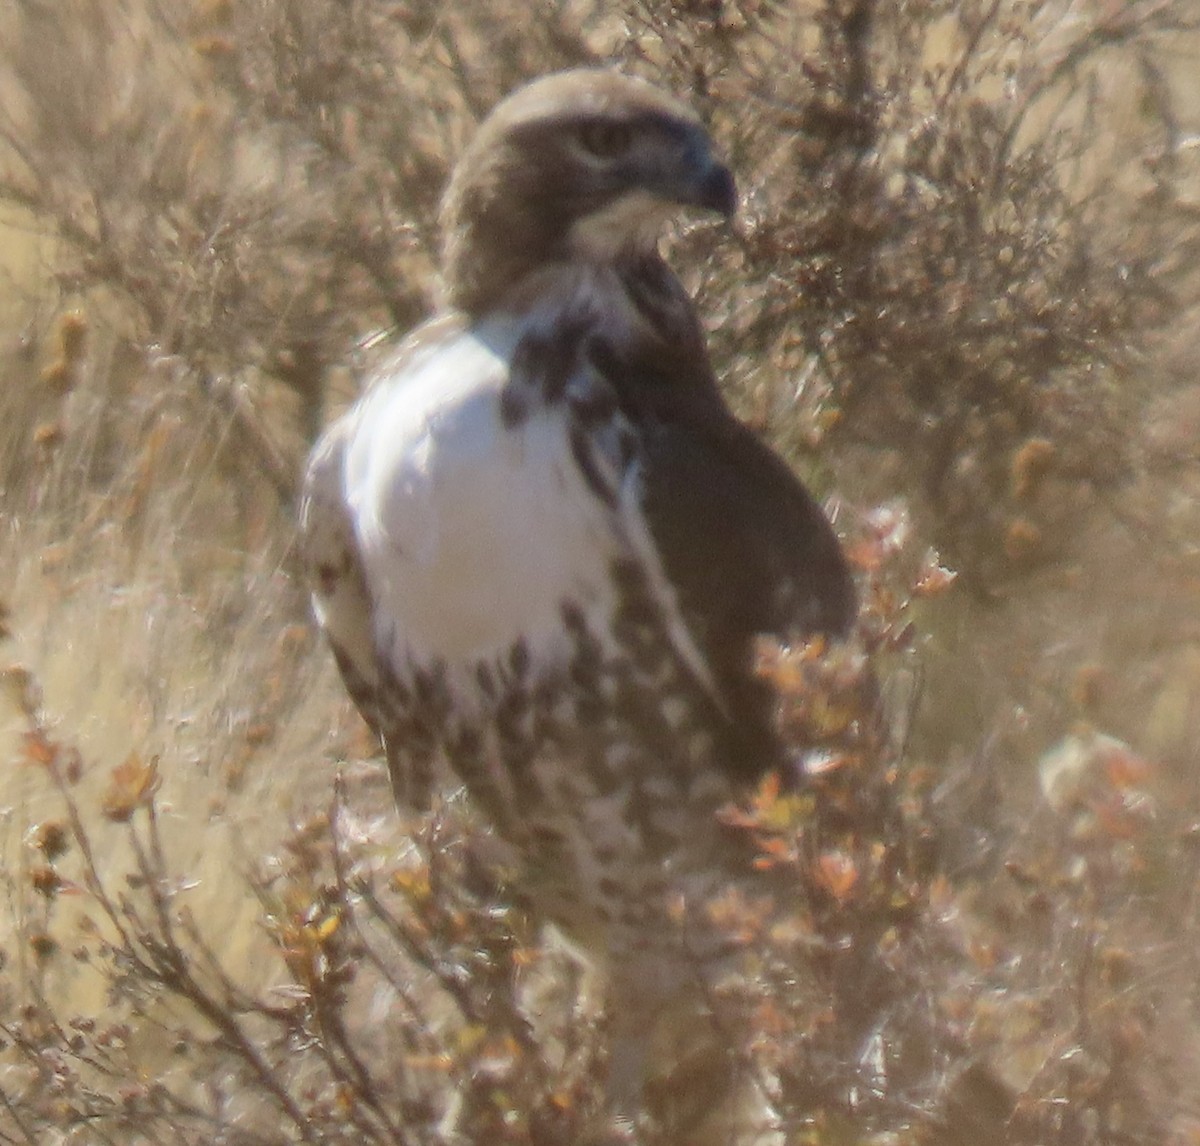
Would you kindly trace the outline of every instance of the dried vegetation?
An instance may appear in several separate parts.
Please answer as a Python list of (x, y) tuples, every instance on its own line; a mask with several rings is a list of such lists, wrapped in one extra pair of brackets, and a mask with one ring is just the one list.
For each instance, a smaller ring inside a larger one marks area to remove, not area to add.
[[(1196, 1010), (1199, 636), (1193, 625), (1200, 470), (1196, 327), (1200, 162), (1200, 31), (1189, 0), (824, 0), (454, 6), (374, 0), (12, 0), (0, 10), (0, 207), (4, 207), (0, 427), (0, 746), (9, 768), (1, 835), (5, 897), (0, 974), (0, 1143), (573, 1143), (596, 1110), (602, 1039), (586, 971), (529, 927), (468, 807), (450, 799), (433, 818), (404, 824), (391, 812), (372, 747), (312, 638), (290, 564), (291, 496), (306, 441), (353, 389), (355, 341), (425, 314), (435, 296), (435, 201), (472, 122), (522, 78), (581, 62), (614, 61), (685, 93), (708, 117), (740, 176), (747, 209), (732, 236), (698, 228), (673, 237), (674, 257), (699, 296), (731, 398), (835, 501), (867, 602), (849, 647), (761, 650), (806, 782), (797, 796), (768, 783), (727, 819), (755, 839), (764, 897), (719, 904), (723, 923), (757, 955), (756, 974), (723, 986), (755, 1020), (727, 1049), (763, 1080), (787, 1143), (1192, 1143), (1200, 1140)], [(705, 1084), (683, 1049), (664, 1049), (647, 1144), (677, 1142)]]

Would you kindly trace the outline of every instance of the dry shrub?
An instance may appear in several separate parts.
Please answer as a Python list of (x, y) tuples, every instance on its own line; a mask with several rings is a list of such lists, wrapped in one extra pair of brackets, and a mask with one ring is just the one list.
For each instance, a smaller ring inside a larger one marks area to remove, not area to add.
[[(397, 822), (363, 734), (302, 622), (303, 593), (290, 574), (290, 499), (306, 442), (353, 387), (355, 340), (420, 318), (436, 296), (436, 196), (474, 120), (528, 75), (612, 59), (692, 97), (729, 153), (745, 194), (745, 216), (725, 242), (700, 229), (673, 236), (674, 257), (697, 291), (732, 399), (826, 491), (835, 489), (868, 604), (846, 650), (763, 649), (802, 780), (800, 795), (766, 786), (728, 818), (756, 838), (765, 905), (730, 901), (725, 924), (760, 954), (756, 975), (721, 986), (755, 1014), (748, 1038), (728, 1041), (770, 1093), (788, 1142), (1191, 1142), (1200, 1126), (1188, 993), (1194, 974), (1196, 640), (1177, 621), (1194, 596), (1196, 248), (1195, 17), (1186, 1), (964, 0), (572, 4), (438, 6), (430, 2), (17, 0), (0, 14), (0, 200), (36, 231), (47, 274), (18, 282), (25, 311), (0, 360), (0, 464), (4, 647), (35, 669), (7, 672), (17, 776), (5, 846), (9, 916), (0, 988), (0, 1135), (11, 1141), (346, 1142), (575, 1142), (599, 1104), (597, 1016), (571, 959), (531, 933), (479, 824), (454, 800), (429, 821)], [(657, 1109), (694, 1102), (704, 1085), (664, 1061)], [(1165, 769), (1093, 726), (1161, 744)], [(647, 1144), (677, 1142), (663, 1115), (644, 1130)]]
[[(326, 809), (297, 824), (277, 853), (243, 857), (262, 932), (251, 964), (233, 969), (228, 938), (216, 936), (197, 910), (210, 908), (168, 857), (171, 811), (163, 801), (159, 761), (131, 757), (107, 774), (100, 797), (85, 799), (94, 763), (54, 732), (41, 705), (36, 678), (8, 673), (24, 723), (20, 752), (23, 765), (38, 770), (57, 794), (57, 818), (45, 818), (29, 832), (20, 869), (7, 877), (9, 897), (23, 908), (13, 961), (0, 975), (6, 996), (22, 1002), (0, 1016), (5, 1068), (0, 1126), (31, 1141), (62, 1133), (74, 1142), (438, 1143), (452, 1125), (471, 1140), (498, 1141), (519, 1118), (521, 1133), (544, 1124), (568, 1142), (579, 1119), (577, 1096), (590, 1094), (595, 1039), (569, 1026), (569, 1015), (544, 1011), (540, 1034), (558, 1048), (553, 1065), (532, 1037), (516, 981), (555, 959), (520, 940), (512, 909), (500, 910), (495, 875), (471, 856), (469, 826), (452, 806), (413, 830), (402, 848), (373, 818), (363, 821), (347, 806), (341, 785)], [(104, 1002), (87, 1004), (62, 985), (87, 977), (105, 986)], [(113, 830), (121, 835), (123, 859), (96, 847)], [(391, 855), (380, 859), (380, 835), (393, 839)]]

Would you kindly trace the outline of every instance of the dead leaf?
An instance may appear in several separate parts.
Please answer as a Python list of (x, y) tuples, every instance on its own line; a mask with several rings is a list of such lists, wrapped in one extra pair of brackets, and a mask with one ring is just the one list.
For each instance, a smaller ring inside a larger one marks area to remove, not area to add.
[(117, 766), (112, 772), (109, 786), (102, 799), (101, 807), (105, 817), (115, 822), (127, 822), (139, 808), (150, 805), (162, 781), (158, 772), (158, 756), (144, 762), (136, 753), (131, 753), (122, 764)]

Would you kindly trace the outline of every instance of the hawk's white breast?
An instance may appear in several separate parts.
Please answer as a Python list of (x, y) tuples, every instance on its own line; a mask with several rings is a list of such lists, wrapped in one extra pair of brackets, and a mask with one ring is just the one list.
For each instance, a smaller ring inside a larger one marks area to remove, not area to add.
[(403, 363), (399, 377), (382, 376), (363, 402), (345, 455), (345, 489), (374, 611), (374, 637), (380, 654), (399, 672), (434, 659), (463, 667), (502, 655), (520, 639), (536, 654), (553, 658), (562, 637), (562, 603), (571, 602), (593, 617), (608, 617), (615, 603), (609, 575), (610, 560), (628, 548), (611, 509), (589, 489), (572, 456), (565, 406), (538, 406), (515, 425), (504, 424), (500, 397), (508, 376), (508, 359), (523, 329), (519, 323), (496, 321), (465, 331)]

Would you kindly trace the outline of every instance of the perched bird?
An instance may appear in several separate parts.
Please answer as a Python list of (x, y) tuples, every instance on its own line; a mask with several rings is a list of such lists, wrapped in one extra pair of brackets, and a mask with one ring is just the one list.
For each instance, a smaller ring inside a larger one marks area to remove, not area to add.
[(650, 1030), (705, 948), (681, 941), (679, 919), (727, 883), (731, 845), (714, 812), (781, 762), (769, 688), (752, 671), (755, 636), (842, 635), (856, 612), (855, 592), (838, 541), (821, 510), (786, 465), (733, 416), (719, 392), (694, 304), (657, 249), (666, 222), (688, 210), (731, 217), (737, 201), (734, 181), (698, 118), (683, 103), (636, 79), (598, 68), (550, 75), (519, 90), (495, 107), (458, 163), (443, 200), (443, 311), (388, 350), (357, 403), (322, 436), (310, 459), (303, 490), (300, 537), (318, 619), (353, 699), (383, 742), (397, 800), (420, 806), (448, 767), (520, 860), (522, 892), (542, 918), (555, 922), (607, 968), (613, 1039), (608, 1092), (615, 1117), (636, 1116)]

